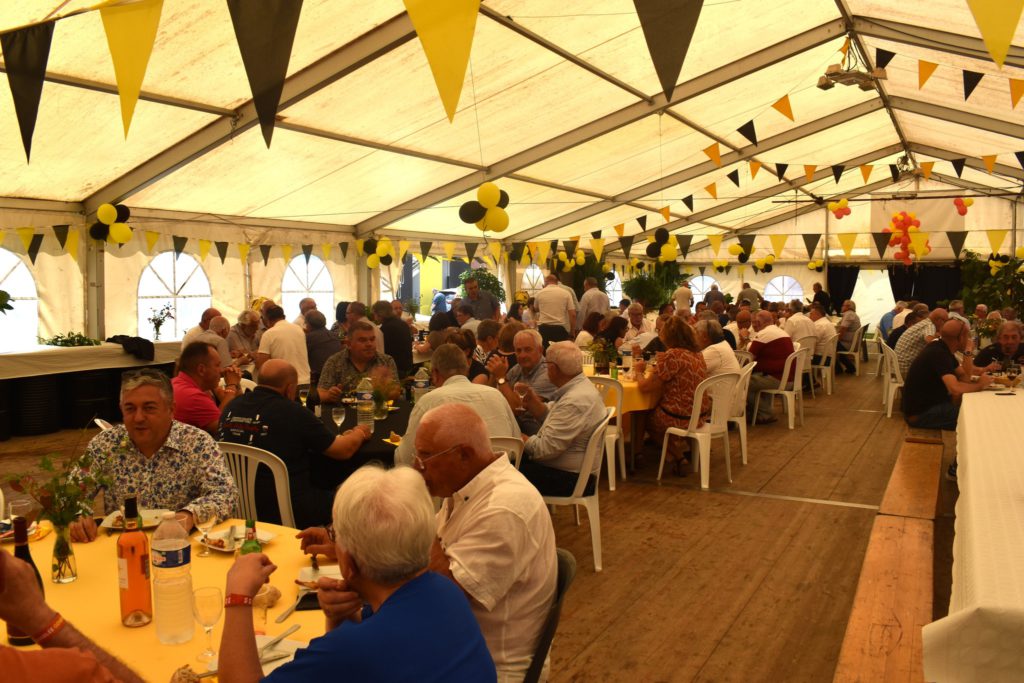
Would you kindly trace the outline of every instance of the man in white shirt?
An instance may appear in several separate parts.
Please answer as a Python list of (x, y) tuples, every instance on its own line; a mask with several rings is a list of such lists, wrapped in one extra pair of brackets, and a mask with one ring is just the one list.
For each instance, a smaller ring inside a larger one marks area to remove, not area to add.
[(299, 307), (300, 313), (292, 322), (301, 328), (305, 330), (305, 315), (308, 311), (317, 309), (317, 305), (315, 300), (307, 297), (302, 299), (299, 303)]
[(254, 358), (258, 370), (268, 359), (275, 358), (285, 360), (295, 368), (298, 374), (299, 387), (310, 384), (310, 369), (307, 352), (305, 334), (302, 328), (286, 320), (284, 312), (280, 306), (274, 305), (268, 309), (266, 314), (270, 327), (261, 337), (259, 349)]
[(435, 388), (420, 398), (413, 409), (409, 419), (407, 430), (395, 452), (395, 465), (409, 465), (413, 464), (414, 446), (418, 426), (424, 414), (440, 405), (452, 403), (471, 405), (486, 425), (489, 433), (496, 436), (520, 437), (521, 432), (508, 402), (497, 389), (485, 385), (471, 383), (467, 377), (468, 363), (466, 356), (458, 346), (449, 343), (440, 345), (431, 356), (431, 381)]
[(779, 326), (790, 335), (795, 340), (810, 336), (816, 336), (813, 321), (803, 313), (803, 304), (798, 300), (793, 299), (789, 305), (790, 315), (783, 325)]
[(231, 365), (233, 361), (227, 339), (231, 326), (227, 318), (220, 316), (215, 316), (209, 323), (209, 329), (197, 335), (194, 341), (201, 341), (215, 347), (220, 357), (222, 367), (227, 367)]
[(598, 285), (598, 280), (594, 277), (587, 277), (584, 281), (584, 293), (579, 302), (579, 314), (576, 322), (581, 326), (587, 319), (592, 312), (597, 312), (605, 316), (609, 312), (610, 303), (607, 294), (601, 291)]
[(688, 281), (683, 281), (673, 294), (673, 299), (677, 315), (689, 314), (692, 308), (693, 294)]
[(550, 274), (545, 277), (545, 287), (535, 295), (535, 306), (538, 312), (537, 319), (538, 329), (543, 339), (545, 346), (553, 342), (568, 340), (571, 332), (576, 326), (576, 307), (571, 296), (560, 284), (556, 275)]
[(198, 336), (209, 329), (210, 323), (212, 319), (222, 314), (216, 308), (208, 308), (202, 314), (200, 324), (187, 331), (182, 341), (182, 350), (191, 343), (198, 340)]
[(654, 332), (654, 328), (652, 324), (645, 319), (643, 305), (636, 303), (631, 303), (627, 310), (627, 318), (630, 322), (624, 335), (624, 340), (627, 342), (631, 341), (644, 334)]
[(824, 307), (819, 304), (813, 304), (810, 309), (809, 318), (812, 322), (816, 339), (816, 343), (812, 358), (813, 364), (820, 364), (823, 356), (832, 337), (837, 335), (835, 328), (825, 313)]
[(695, 326), (696, 337), (699, 345), (701, 346), (707, 369), (707, 377), (728, 372), (740, 372), (741, 368), (732, 348), (725, 339), (722, 328), (717, 321), (702, 319), (697, 322)]

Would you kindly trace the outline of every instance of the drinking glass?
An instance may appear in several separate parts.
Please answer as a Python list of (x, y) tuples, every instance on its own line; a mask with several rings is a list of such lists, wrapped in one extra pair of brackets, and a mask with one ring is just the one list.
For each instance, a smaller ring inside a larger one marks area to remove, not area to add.
[(309, 393), (309, 387), (299, 389), (299, 395), (301, 404), (305, 407), (307, 405), (307, 401)]
[(525, 410), (524, 402), (529, 390), (529, 385), (524, 382), (517, 382), (513, 388), (515, 392), (520, 398), (521, 405), (520, 409)]
[(196, 526), (201, 531), (200, 548), (198, 554), (201, 557), (207, 557), (211, 555), (207, 542), (209, 532), (212, 528), (219, 520), (216, 510), (211, 506), (201, 506), (196, 510), (194, 519)]
[(213, 628), (220, 619), (223, 609), (224, 598), (220, 589), (216, 587), (203, 587), (194, 590), (192, 603), (194, 618), (204, 629), (207, 639), (207, 648), (197, 656), (197, 661), (208, 662), (212, 660), (216, 654), (213, 648), (212, 634)]
[(344, 422), (345, 418), (346, 409), (344, 405), (340, 406), (334, 406), (332, 409), (332, 419), (338, 429), (340, 429), (341, 424)]
[(7, 505), (7, 516), (13, 525), (14, 517), (21, 517), (25, 518), (27, 522), (30, 522), (29, 514), (33, 507), (33, 501), (26, 499), (11, 500)]

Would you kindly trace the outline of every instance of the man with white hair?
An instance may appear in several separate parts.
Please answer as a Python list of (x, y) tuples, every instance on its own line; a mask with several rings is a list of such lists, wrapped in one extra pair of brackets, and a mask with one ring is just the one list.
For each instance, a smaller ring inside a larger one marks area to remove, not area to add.
[(540, 429), (540, 423), (527, 411), (523, 410), (522, 400), (514, 389), (515, 385), (522, 383), (528, 385), (542, 400), (552, 400), (558, 387), (551, 383), (547, 370), (547, 362), (543, 355), (543, 342), (540, 334), (536, 330), (528, 329), (517, 333), (513, 340), (517, 364), (510, 369), (506, 360), (499, 354), (492, 356), (486, 364), (492, 383), (505, 398), (516, 415), (521, 431), (526, 434), (534, 434)]
[(738, 362), (734, 351), (725, 338), (723, 330), (716, 320), (702, 319), (695, 324), (695, 334), (705, 360), (708, 377), (729, 372), (740, 372), (741, 368)]
[[(318, 595), (322, 605), (330, 606), (339, 597), (354, 609), (327, 612), (327, 633), (296, 652), (295, 659), (278, 668), (265, 681), (333, 680), (339, 676), (358, 681), (496, 681), (495, 667), (476, 619), (459, 587), (429, 569), (435, 535), (432, 501), (421, 477), (409, 468), (384, 469), (370, 466), (359, 469), (338, 489), (333, 508), (334, 549), (343, 579), (321, 577), (318, 581)], [(264, 681), (254, 631), (252, 599), (277, 568), (264, 553), (241, 554), (227, 574), (225, 619), (219, 658), (219, 679), (225, 683)], [(401, 656), (395, 657), (395, 643), (401, 643)]]
[(610, 303), (607, 294), (601, 291), (597, 279), (591, 276), (584, 279), (584, 292), (579, 301), (579, 313), (577, 320), (581, 327), (583, 323), (592, 312), (599, 312), (602, 316), (607, 314), (610, 307)]
[[(542, 495), (559, 496), (570, 495), (577, 482), (587, 444), (595, 429), (607, 414), (601, 395), (582, 371), (582, 352), (573, 342), (558, 342), (548, 347), (547, 354), (547, 372), (551, 383), (558, 388), (551, 403), (544, 403), (532, 389), (528, 388), (522, 402), (527, 411), (542, 423), (540, 429), (534, 436), (523, 436), (525, 442), (524, 455), (520, 470), (538, 489)], [(592, 476), (586, 490), (592, 491), (596, 484), (596, 476)], [(601, 463), (598, 457), (594, 464), (593, 475), (597, 474)]]
[(676, 310), (676, 315), (688, 315), (692, 307), (693, 299), (693, 293), (689, 282), (684, 279), (673, 293), (672, 297)]
[(246, 309), (239, 314), (236, 325), (232, 326), (228, 334), (227, 339), (230, 353), (233, 358), (243, 358), (243, 362), (251, 362), (251, 357), (258, 349), (258, 343), (256, 336), (260, 322), (260, 316), (254, 311)]
[[(856, 333), (861, 327), (861, 321), (856, 312), (856, 303), (849, 299), (843, 302), (841, 310), (842, 317), (837, 330), (839, 335), (838, 344), (838, 350), (843, 351), (850, 350)], [(855, 363), (847, 356), (837, 356), (836, 374), (841, 374), (845, 371), (849, 373), (855, 373)]]
[(291, 322), (300, 327), (305, 327), (305, 315), (308, 311), (317, 310), (317, 305), (314, 299), (307, 297), (299, 301), (299, 315)]
[(810, 336), (815, 336), (814, 322), (803, 312), (803, 305), (799, 299), (793, 299), (788, 306), (791, 315), (786, 319), (784, 325), (780, 324), (780, 327), (795, 340)]
[(545, 278), (545, 286), (534, 296), (535, 306), (538, 312), (537, 318), (538, 328), (545, 345), (549, 344), (555, 341), (569, 340), (571, 332), (576, 328), (576, 306), (571, 295), (561, 286), (556, 275), (549, 273)]
[(200, 341), (215, 347), (220, 357), (222, 367), (227, 367), (231, 365), (233, 360), (229, 345), (227, 341), (227, 337), (231, 329), (231, 325), (227, 318), (220, 316), (216, 316), (210, 320), (208, 329), (196, 336), (193, 341)]
[(627, 342), (631, 341), (642, 335), (650, 333), (655, 331), (653, 325), (645, 319), (643, 306), (638, 303), (631, 303), (627, 310), (627, 317), (629, 323), (623, 339)]

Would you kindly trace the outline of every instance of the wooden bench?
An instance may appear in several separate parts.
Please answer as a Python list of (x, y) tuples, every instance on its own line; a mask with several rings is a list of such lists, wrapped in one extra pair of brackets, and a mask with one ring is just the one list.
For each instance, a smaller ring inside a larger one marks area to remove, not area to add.
[(922, 627), (932, 621), (933, 584), (934, 522), (937, 513), (943, 449), (941, 432), (912, 429), (901, 448), (872, 529), (852, 608), (834, 677), (835, 683), (872, 682), (923, 682)]

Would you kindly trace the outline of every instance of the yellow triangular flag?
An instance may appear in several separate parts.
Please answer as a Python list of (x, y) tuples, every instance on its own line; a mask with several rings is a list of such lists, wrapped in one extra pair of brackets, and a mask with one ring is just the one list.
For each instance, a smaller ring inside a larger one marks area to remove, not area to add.
[(919, 79), (919, 89), (923, 88), (925, 84), (934, 72), (938, 65), (937, 63), (928, 62), (920, 59), (918, 63)]
[(911, 247), (918, 259), (925, 255), (927, 251), (927, 247), (928, 233), (918, 231), (909, 233)]
[(846, 57), (849, 50), (850, 44), (850, 39), (851, 38), (847, 37), (839, 51)]
[(209, 253), (212, 243), (210, 240), (203, 239), (199, 239), (198, 243), (199, 245), (199, 260), (204, 261)]
[(614, 229), (616, 233), (619, 237), (622, 237), (624, 233), (624, 224), (618, 224), (614, 226)]
[(286, 263), (290, 263), (292, 254), (293, 246), (285, 244), (280, 246), (284, 259)]
[(114, 68), (119, 95), (124, 132), (126, 138), (141, 89), (156, 36), (164, 0), (143, 0), (139, 2), (103, 7), (100, 11)]
[(547, 263), (551, 245), (549, 241), (543, 241), (538, 243), (538, 250), (534, 256), (536, 263), (542, 267)]
[(795, 121), (788, 93), (774, 103), (772, 107), (791, 121)]
[(502, 251), (502, 243), (496, 240), (489, 241), (488, 247), (491, 255), (494, 260), (496, 266), (501, 257)]
[(919, 164), (923, 179), (929, 179), (932, 173), (935, 162), (933, 160), (928, 162), (920, 162)]
[(524, 248), (521, 255), (520, 264), (524, 266), (524, 267), (530, 265), (531, 261), (531, 251), (532, 247), (530, 248)]
[(736, 269), (738, 276), (742, 279), (745, 273), (746, 268), (746, 264), (737, 264)]
[(592, 251), (596, 260), (600, 262), (603, 252), (603, 248), (605, 240), (604, 238), (591, 238), (590, 243)]
[(714, 182), (704, 188), (713, 198), (717, 199), (717, 184)]
[(1001, 67), (1004, 63), (1024, 7), (1024, 0), (966, 0), (970, 9), (989, 53), (993, 60)]
[(78, 255), (79, 233), (78, 229), (74, 228), (71, 228), (68, 233), (65, 243), (65, 252), (71, 255), (77, 264), (78, 262)]
[(991, 248), (992, 254), (998, 254), (1000, 248), (1008, 233), (1008, 230), (1003, 229), (999, 230), (991, 230), (987, 231), (987, 235)]
[(399, 240), (398, 247), (398, 256), (397, 263), (402, 264), (404, 263), (404, 257), (410, 246), (410, 241), (406, 240)]
[(750, 176), (752, 180), (753, 180), (762, 166), (762, 163), (758, 161), (749, 161)]
[(421, 43), (449, 120), (453, 120), (457, 108), (469, 61), (480, 0), (460, 0), (456, 2), (438, 2), (434, 0), (404, 0), (404, 4)]
[(153, 231), (145, 230), (146, 252), (147, 254), (151, 254), (152, 251), (157, 242), (160, 237), (160, 233)]
[(708, 241), (716, 257), (719, 255), (723, 237), (722, 234), (712, 234), (707, 236)]
[(817, 165), (809, 165), (805, 164), (804, 166), (805, 176), (808, 183), (813, 182), (814, 178), (814, 174), (817, 168)]
[(720, 148), (718, 143), (716, 142), (703, 150), (704, 153), (713, 161), (716, 166), (721, 166)]
[(773, 252), (776, 258), (781, 258), (783, 249), (784, 249), (789, 236), (788, 234), (773, 234), (769, 236)]
[(867, 183), (874, 167), (870, 164), (865, 164), (860, 166), (860, 170), (865, 184)]
[(324, 261), (329, 261), (332, 249), (332, 243), (322, 243), (321, 246)]
[(451, 242), (443, 242), (442, 246), (445, 256), (447, 260), (453, 260), (454, 252), (456, 247), (455, 243)]
[(34, 228), (30, 227), (16, 228), (16, 232), (20, 238), (26, 252), (28, 251), (35, 233)]
[(1024, 80), (1011, 78), (1009, 80), (1010, 92), (1011, 96), (1012, 107), (1014, 110), (1024, 94)]
[(671, 220), (670, 211), (670, 206), (665, 206), (661, 208), (660, 207), (659, 211), (663, 217), (666, 223)]
[(857, 238), (857, 233), (840, 233), (836, 235), (839, 241), (845, 255), (848, 259), (850, 257)]
[(993, 173), (995, 164), (997, 159), (997, 155), (985, 155), (981, 157), (984, 164), (989, 173), (991, 174)]
[(356, 239), (355, 242), (356, 252), (356, 256), (363, 256), (363, 247), (365, 240), (363, 239)]
[(242, 262), (245, 263), (247, 262), (247, 258), (250, 250), (250, 245), (246, 243), (241, 243), (237, 245), (238, 247), (239, 257)]

